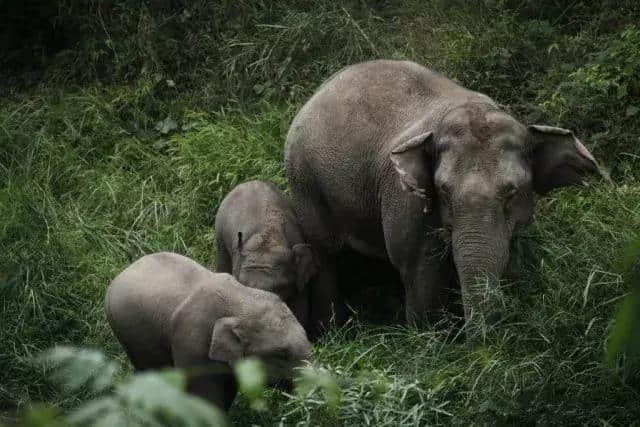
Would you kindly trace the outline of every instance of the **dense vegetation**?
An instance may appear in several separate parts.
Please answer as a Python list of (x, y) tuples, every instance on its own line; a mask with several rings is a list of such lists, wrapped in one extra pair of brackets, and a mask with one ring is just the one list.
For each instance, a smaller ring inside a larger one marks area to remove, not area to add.
[(370, 325), (364, 317), (332, 332), (315, 347), (315, 361), (338, 378), (339, 394), (269, 395), (267, 412), (250, 409), (247, 399), (240, 398), (230, 417), (237, 425), (310, 423), (315, 425), (538, 424), (627, 425), (640, 419), (640, 363), (622, 356), (604, 364), (606, 340), (617, 306), (633, 286), (620, 264), (625, 249), (640, 231), (640, 7), (635, 0), (617, 1), (373, 1), (226, 1), (184, 0), (22, 2), (4, 2), (0, 65), (0, 350), (0, 420), (35, 402), (46, 402), (65, 410), (87, 399), (87, 393), (62, 393), (32, 366), (33, 356), (57, 343), (94, 347), (125, 364), (125, 358), (105, 322), (102, 300), (107, 282), (130, 262), (145, 253), (167, 250), (183, 253), (209, 266), (214, 258), (212, 226), (219, 201), (237, 182), (263, 177), (286, 189), (282, 160), (283, 139), (291, 118), (317, 85), (344, 65), (376, 57), (407, 58), (438, 70), (470, 88), (488, 93), (525, 123), (544, 123), (573, 129), (611, 172), (615, 187), (594, 180), (588, 190), (560, 190), (537, 201), (536, 222), (517, 235), (507, 295), (510, 317), (485, 346), (471, 350), (455, 339), (456, 330), (440, 324), (420, 331), (403, 326)]

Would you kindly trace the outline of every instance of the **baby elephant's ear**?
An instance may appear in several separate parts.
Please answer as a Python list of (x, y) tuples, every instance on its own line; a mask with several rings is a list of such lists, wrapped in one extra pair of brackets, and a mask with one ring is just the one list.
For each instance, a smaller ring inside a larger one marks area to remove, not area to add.
[(302, 292), (305, 290), (308, 283), (318, 272), (318, 267), (313, 250), (311, 245), (307, 244), (295, 244), (293, 248), (296, 266), (296, 278), (298, 291)]
[(243, 356), (242, 345), (240, 338), (236, 332), (239, 322), (237, 318), (233, 317), (225, 317), (216, 321), (214, 325), (208, 358), (215, 361), (225, 362), (229, 363), (239, 359)]
[(586, 185), (585, 177), (589, 174), (598, 174), (610, 183), (610, 179), (605, 170), (601, 168), (596, 160), (588, 150), (574, 135), (570, 130), (554, 127), (538, 125), (532, 125), (527, 128), (533, 141), (532, 148), (532, 164), (534, 189), (539, 193), (543, 194), (555, 188), (565, 186), (580, 184)]

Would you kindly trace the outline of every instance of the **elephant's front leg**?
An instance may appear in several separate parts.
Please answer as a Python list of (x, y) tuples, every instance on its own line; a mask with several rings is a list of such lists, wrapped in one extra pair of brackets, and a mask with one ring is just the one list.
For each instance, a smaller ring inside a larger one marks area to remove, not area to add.
[(389, 193), (383, 201), (382, 210), (383, 226), (386, 251), (393, 266), (399, 271), (405, 290), (405, 307), (407, 320), (412, 323), (420, 323), (426, 320), (433, 321), (440, 319), (444, 310), (448, 308), (451, 298), (451, 290), (455, 288), (455, 269), (450, 255), (446, 249), (446, 243), (440, 238), (435, 229), (440, 222), (439, 215), (436, 209), (428, 213), (424, 212), (425, 205), (423, 199), (407, 196), (399, 189), (397, 191)]
[(401, 277), (405, 290), (405, 309), (407, 321), (413, 324), (420, 324), (426, 322), (435, 322), (441, 319), (451, 302), (455, 279), (454, 270), (448, 257), (443, 258), (433, 253), (435, 251), (421, 250), (416, 258), (404, 263), (400, 268)]
[(322, 250), (318, 250), (318, 257), (320, 265), (320, 272), (312, 281), (310, 289), (308, 324), (306, 329), (309, 339), (315, 340), (329, 327), (332, 322), (337, 326), (341, 325), (345, 322), (346, 312), (343, 297), (339, 289), (339, 285), (336, 262), (333, 257)]

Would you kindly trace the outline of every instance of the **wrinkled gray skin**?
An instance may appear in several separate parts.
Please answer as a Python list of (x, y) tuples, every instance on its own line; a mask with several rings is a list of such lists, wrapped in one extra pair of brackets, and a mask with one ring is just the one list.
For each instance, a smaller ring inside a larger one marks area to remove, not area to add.
[[(449, 300), (450, 290), (460, 286), (467, 325), (467, 338), (472, 342), (480, 338), (489, 319), (498, 313), (501, 297), (498, 287), (478, 286), (477, 278), (499, 278), (507, 263), (511, 238), (515, 229), (533, 219), (534, 192), (545, 193), (557, 187), (582, 183), (584, 174), (602, 172), (591, 154), (567, 129), (543, 126), (525, 126), (503, 111), (486, 95), (465, 89), (443, 76), (412, 62), (376, 60), (347, 67), (325, 82), (297, 114), (288, 132), (285, 150), (286, 169), (299, 217), (307, 237), (318, 253), (324, 275), (312, 293), (311, 302), (317, 307), (331, 306), (339, 297), (333, 268), (335, 259), (344, 248), (389, 261), (399, 272), (406, 291), (406, 316), (411, 322), (436, 318)], [(326, 322), (330, 313), (317, 311), (311, 316), (315, 322)], [(440, 227), (448, 231), (445, 240), (433, 232)], [(451, 251), (447, 250), (445, 241), (451, 241)]]
[(302, 230), (296, 218), (293, 207), (276, 186), (270, 183), (255, 180), (243, 183), (235, 187), (223, 200), (216, 215), (216, 271), (230, 273), (241, 283), (247, 286), (275, 293), (286, 302), (301, 323), (305, 326), (308, 310), (308, 297), (307, 286), (317, 272), (316, 262), (311, 246), (305, 243)]
[(255, 356), (264, 361), (270, 383), (292, 378), (294, 368), (310, 357), (311, 347), (304, 330), (284, 303), (275, 294), (243, 286), (227, 273), (213, 273), (190, 259), (177, 254), (164, 252), (144, 256), (128, 267), (112, 281), (106, 293), (105, 306), (108, 321), (136, 370), (156, 369), (169, 366), (207, 371), (189, 379), (188, 391), (228, 410), (236, 394), (236, 386), (230, 364), (242, 357)]

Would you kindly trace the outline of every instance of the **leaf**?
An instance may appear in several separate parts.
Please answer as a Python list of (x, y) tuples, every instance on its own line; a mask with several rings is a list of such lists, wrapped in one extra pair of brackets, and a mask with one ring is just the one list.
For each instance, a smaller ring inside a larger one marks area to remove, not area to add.
[(177, 122), (170, 117), (168, 117), (163, 120), (158, 122), (155, 127), (156, 130), (162, 134), (165, 135), (169, 134), (172, 131), (178, 128), (178, 126)]
[(307, 395), (318, 389), (321, 391), (330, 407), (337, 407), (340, 401), (340, 389), (336, 380), (325, 368), (318, 368), (308, 367), (301, 370), (300, 375), (296, 384), (296, 394), (301, 395)]
[(263, 363), (259, 360), (255, 358), (246, 358), (235, 363), (233, 367), (234, 372), (238, 385), (238, 389), (249, 398), (252, 408), (258, 410), (266, 409), (266, 403), (262, 397), (266, 386), (267, 375)]
[(131, 379), (117, 388), (116, 393), (133, 416), (141, 417), (150, 423), (155, 422), (161, 425), (182, 425), (190, 427), (207, 426), (227, 426), (226, 416), (217, 408), (201, 399), (186, 393), (182, 390), (186, 384), (186, 379), (183, 373), (179, 371), (165, 371), (159, 374), (152, 372), (134, 375)]
[(636, 292), (624, 299), (618, 310), (616, 317), (615, 324), (610, 334), (607, 342), (606, 355), (607, 362), (614, 363), (618, 355), (622, 353), (629, 355), (640, 355), (640, 336), (637, 332), (640, 328), (640, 292)]
[(623, 272), (630, 273), (632, 277), (628, 277), (633, 285), (640, 286), (640, 276), (638, 276), (640, 267), (640, 235), (634, 235), (627, 244), (624, 251), (620, 267)]
[(36, 358), (35, 362), (46, 369), (51, 369), (50, 377), (57, 383), (69, 391), (74, 391), (87, 386), (92, 393), (99, 393), (114, 385), (115, 377), (120, 368), (118, 364), (109, 360), (99, 351), (87, 349), (82, 349), (70, 346), (57, 346)]
[(124, 415), (117, 401), (112, 397), (106, 397), (92, 400), (70, 412), (66, 420), (72, 425), (84, 426), (85, 425), (96, 425), (101, 424), (105, 425), (105, 419), (114, 423), (110, 425), (126, 425), (126, 420), (124, 420)]
[(640, 107), (631, 105), (627, 107), (626, 112), (626, 116), (633, 116), (640, 112)]
[(159, 371), (158, 374), (162, 380), (173, 387), (179, 390), (185, 390), (187, 383), (187, 379), (185, 375), (181, 372), (177, 370), (173, 369), (165, 369), (167, 370)]
[(608, 363), (613, 363), (619, 354), (624, 353), (630, 356), (640, 355), (640, 336), (637, 332), (640, 328), (640, 235), (635, 235), (627, 245), (624, 251), (620, 264), (620, 268), (623, 272), (625, 280), (632, 289), (632, 293), (623, 300), (618, 309), (615, 319), (615, 323), (608, 337), (606, 349), (606, 359)]
[(31, 406), (21, 417), (21, 425), (24, 427), (61, 427), (65, 425), (62, 420), (59, 411), (54, 407), (47, 405), (36, 404)]

